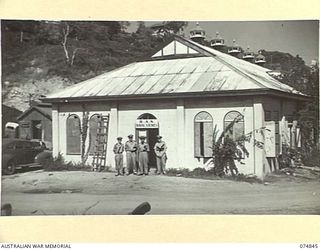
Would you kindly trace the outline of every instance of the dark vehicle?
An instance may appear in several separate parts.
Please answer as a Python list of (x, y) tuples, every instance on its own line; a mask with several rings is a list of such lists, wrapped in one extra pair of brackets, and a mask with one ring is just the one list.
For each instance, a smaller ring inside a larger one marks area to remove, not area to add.
[(9, 175), (14, 173), (16, 169), (26, 168), (33, 167), (40, 167), (42, 162), (52, 157), (52, 153), (46, 149), (46, 147), (44, 143), (40, 141), (34, 141), (21, 139), (7, 138), (2, 139), (2, 170), (3, 174)]

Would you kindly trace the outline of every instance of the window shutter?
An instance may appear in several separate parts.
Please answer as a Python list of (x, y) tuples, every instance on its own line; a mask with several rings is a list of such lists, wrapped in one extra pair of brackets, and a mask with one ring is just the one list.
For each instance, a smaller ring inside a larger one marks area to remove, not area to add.
[(204, 130), (204, 157), (211, 157), (212, 155), (212, 151), (211, 146), (212, 148), (213, 129), (213, 124), (209, 122), (205, 122), (204, 124), (203, 122)]
[(90, 153), (94, 153), (95, 149), (95, 143), (97, 135), (97, 131), (98, 125), (100, 119), (100, 115), (96, 114), (92, 116), (91, 117), (89, 121), (89, 129), (91, 142), (91, 146), (89, 151)]
[(203, 111), (198, 113), (195, 117), (194, 124), (194, 129), (195, 129), (194, 133), (195, 137), (194, 141), (195, 151), (195, 157), (211, 157), (212, 155), (212, 151), (210, 147), (212, 146), (213, 126), (213, 121), (212, 116), (207, 112)]
[(195, 123), (194, 130), (195, 128), (194, 135), (195, 135), (194, 142), (194, 147), (195, 157), (201, 157), (200, 148), (200, 123), (196, 122)]
[(67, 154), (80, 154), (81, 139), (80, 136), (80, 118), (76, 115), (72, 115), (67, 118)]

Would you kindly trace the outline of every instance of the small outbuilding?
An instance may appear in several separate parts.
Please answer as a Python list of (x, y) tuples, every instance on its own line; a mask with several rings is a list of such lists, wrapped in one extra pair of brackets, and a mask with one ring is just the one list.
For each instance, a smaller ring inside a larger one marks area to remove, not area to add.
[(52, 111), (51, 104), (45, 103), (35, 103), (28, 109), (20, 115), (17, 119), (19, 126), (19, 130), (20, 138), (27, 139), (32, 139), (41, 140), (45, 142), (49, 148), (52, 143)]
[[(48, 95), (44, 102), (52, 103), (52, 139), (54, 156), (61, 152), (67, 160), (81, 161), (81, 127), (85, 113), (89, 120), (89, 131), (93, 134), (86, 139), (93, 140), (99, 116), (109, 115), (107, 150), (107, 165), (114, 167), (114, 157), (112, 149), (117, 137), (127, 138), (127, 134), (134, 134), (135, 138), (144, 135), (152, 148), (159, 133), (168, 146), (168, 154), (167, 168), (187, 168), (206, 167), (212, 156), (211, 148), (215, 126), (220, 133), (237, 117), (241, 117), (231, 130), (229, 135), (233, 140), (242, 136), (251, 137), (244, 143), (249, 155), (243, 155), (242, 164), (237, 164), (239, 171), (245, 174), (253, 174), (262, 178), (267, 173), (277, 168), (277, 158), (282, 152), (282, 145), (297, 145), (296, 140), (298, 134), (296, 129), (291, 131), (290, 124), (294, 124), (295, 116), (299, 108), (308, 97), (271, 77), (267, 69), (213, 49), (188, 39), (176, 36), (174, 40), (157, 52), (148, 60), (130, 64), (67, 88), (60, 92)], [(150, 152), (150, 164), (153, 168), (155, 155)], [(26, 114), (37, 113), (44, 114), (34, 108)], [(39, 119), (29, 118), (31, 128), (37, 126), (30, 121)], [(89, 156), (89, 164), (92, 156)]]
[(2, 136), (5, 137), (17, 138), (19, 136), (19, 132), (17, 128), (17, 117), (19, 117), (22, 113), (23, 112), (19, 110), (13, 107), (12, 107), (2, 104), (1, 112), (2, 120)]

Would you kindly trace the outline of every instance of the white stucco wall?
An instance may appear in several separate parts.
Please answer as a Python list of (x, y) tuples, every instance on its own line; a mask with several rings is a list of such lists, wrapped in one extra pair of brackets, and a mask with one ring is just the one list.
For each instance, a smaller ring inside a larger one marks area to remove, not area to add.
[[(159, 125), (159, 134), (163, 136), (163, 140), (167, 143), (168, 149), (167, 153), (168, 157), (167, 168), (186, 168), (193, 169), (197, 167), (203, 167), (204, 160), (196, 158), (194, 154), (194, 119), (197, 114), (202, 111), (208, 112), (213, 117), (213, 128), (216, 124), (220, 134), (223, 130), (223, 126), (224, 116), (231, 111), (238, 111), (244, 115), (245, 135), (264, 126), (264, 114), (265, 110), (274, 111), (279, 112), (280, 118), (284, 115), (292, 115), (297, 109), (297, 105), (295, 101), (283, 100), (269, 97), (257, 98), (241, 98), (236, 96), (228, 98), (200, 98), (196, 99), (192, 98), (186, 99), (148, 100), (113, 102), (105, 102), (87, 103), (85, 109), (89, 112), (89, 116), (96, 114), (110, 115), (109, 132), (107, 155), (107, 165), (114, 168), (114, 157), (112, 148), (118, 136), (122, 136), (124, 143), (127, 139), (127, 135), (131, 134), (135, 135), (135, 126), (137, 118), (144, 113), (149, 113), (153, 115), (158, 119)], [(68, 155), (66, 147), (66, 122), (69, 115), (75, 114), (82, 118), (82, 103), (64, 103), (57, 105), (53, 105), (52, 120), (53, 151), (54, 155), (62, 153), (67, 161), (80, 162), (80, 154), (76, 155)], [(271, 169), (265, 156), (265, 151), (254, 146), (254, 139), (261, 141), (265, 140), (258, 133), (254, 133), (250, 142), (246, 142), (245, 145), (250, 155), (243, 160), (244, 164), (240, 164), (236, 162), (239, 172), (246, 174), (254, 174), (261, 178)], [(92, 156), (90, 156), (87, 163), (92, 164)], [(124, 156), (124, 163), (126, 166), (126, 161)]]
[[(155, 116), (158, 120), (159, 124), (159, 134), (163, 136), (163, 140), (167, 143), (168, 149), (168, 160), (167, 164), (171, 166), (176, 166), (176, 158), (175, 156), (177, 151), (176, 142), (176, 124), (175, 120), (176, 114), (176, 110), (175, 101), (173, 100), (171, 101), (161, 101), (161, 103), (154, 101), (143, 101), (131, 103), (127, 103), (119, 104), (118, 109), (118, 135), (114, 135), (110, 134), (110, 136), (114, 138), (113, 140), (114, 142), (117, 136), (123, 136), (123, 142), (127, 141), (127, 136), (131, 134), (135, 135), (135, 126), (137, 118), (141, 115), (145, 113), (150, 113)], [(108, 163), (114, 164), (113, 157), (109, 155), (108, 159)]]
[[(53, 138), (53, 153), (55, 155), (60, 152), (64, 156), (66, 161), (71, 161), (76, 163), (81, 161), (80, 154), (67, 154), (67, 147), (66, 149), (67, 141), (66, 132), (67, 130), (66, 125), (68, 117), (73, 114), (77, 115), (82, 122), (82, 114), (83, 116), (81, 104), (72, 104), (66, 103), (53, 108), (54, 111), (58, 110), (58, 118), (53, 117), (53, 136), (54, 138), (54, 134), (58, 134), (58, 139), (56, 135), (54, 140)], [(89, 117), (95, 114), (99, 114), (106, 115), (110, 113), (111, 104), (104, 103), (102, 104), (96, 103), (98, 104), (89, 104), (85, 107), (89, 112)], [(87, 163), (92, 163), (92, 156), (89, 156)], [(58, 119), (58, 122), (55, 120)]]
[[(245, 129), (245, 133), (251, 132), (254, 128), (253, 107), (252, 100), (247, 100), (234, 98), (230, 99), (221, 99), (210, 98), (198, 100), (190, 99), (184, 101), (176, 99), (156, 101), (157, 100), (115, 103), (110, 103), (102, 102), (88, 105), (86, 108), (90, 112), (90, 116), (97, 113), (110, 114), (110, 123), (107, 158), (107, 165), (114, 168), (114, 157), (112, 151), (112, 146), (116, 141), (116, 137), (120, 136), (124, 137), (123, 142), (126, 142), (128, 134), (135, 134), (135, 124), (138, 117), (145, 113), (151, 113), (158, 119), (159, 125), (159, 134), (161, 134), (168, 147), (168, 157), (167, 168), (187, 168), (192, 169), (198, 167), (203, 167), (203, 160), (194, 157), (194, 118), (199, 112), (204, 111), (210, 113), (213, 118), (213, 127), (216, 123), (220, 133), (222, 132), (224, 116), (231, 111), (238, 111), (244, 115)], [(80, 104), (59, 104), (59, 123), (58, 151), (62, 153), (68, 161), (72, 161), (76, 162), (80, 161), (80, 155), (66, 155), (66, 120), (69, 115), (75, 114), (82, 118), (82, 108)], [(249, 152), (249, 157), (244, 159), (244, 165), (237, 163), (240, 172), (247, 174), (259, 172), (255, 168), (254, 159), (255, 155), (253, 141), (246, 143), (246, 147)], [(92, 158), (89, 156), (88, 163), (92, 163)], [(126, 165), (125, 158), (123, 163)]]
[[(213, 126), (217, 125), (218, 130), (220, 135), (224, 128), (223, 121), (226, 114), (231, 111), (237, 111), (244, 115), (245, 134), (251, 132), (253, 129), (253, 115), (252, 100), (245, 101), (243, 100), (233, 100), (235, 101), (218, 99), (211, 98), (213, 99), (202, 100), (200, 101), (190, 100), (185, 102), (186, 116), (185, 114), (186, 127), (185, 132), (186, 144), (185, 151), (185, 166), (188, 168), (203, 167), (202, 159), (198, 159), (194, 157), (194, 118), (199, 112), (204, 111), (208, 112), (212, 116), (213, 120)], [(245, 146), (249, 153), (249, 157), (244, 159), (243, 161), (246, 165), (239, 164), (237, 161), (236, 164), (240, 172), (247, 174), (255, 172), (254, 167), (254, 158), (253, 145), (252, 140), (250, 143), (246, 141)]]

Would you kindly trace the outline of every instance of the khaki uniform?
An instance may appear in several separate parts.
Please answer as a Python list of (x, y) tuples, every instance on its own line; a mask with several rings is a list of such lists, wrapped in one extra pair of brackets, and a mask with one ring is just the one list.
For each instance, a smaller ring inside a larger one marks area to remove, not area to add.
[(116, 170), (117, 170), (119, 174), (123, 174), (124, 171), (123, 166), (123, 156), (124, 148), (124, 144), (120, 143), (116, 143), (114, 146), (113, 151), (115, 155), (115, 160)]
[(150, 150), (149, 144), (145, 142), (142, 144), (143, 143), (139, 143), (138, 147), (139, 157), (139, 172), (144, 174), (148, 174), (148, 161), (149, 163), (148, 157), (148, 153)]
[(162, 142), (157, 142), (154, 147), (154, 150), (156, 155), (157, 169), (157, 173), (165, 173), (165, 170), (167, 158), (166, 153), (167, 147), (164, 141), (160, 141)]
[(125, 144), (126, 157), (127, 161), (127, 174), (134, 173), (138, 172), (137, 171), (136, 156), (137, 147), (137, 143), (134, 141), (127, 141)]

